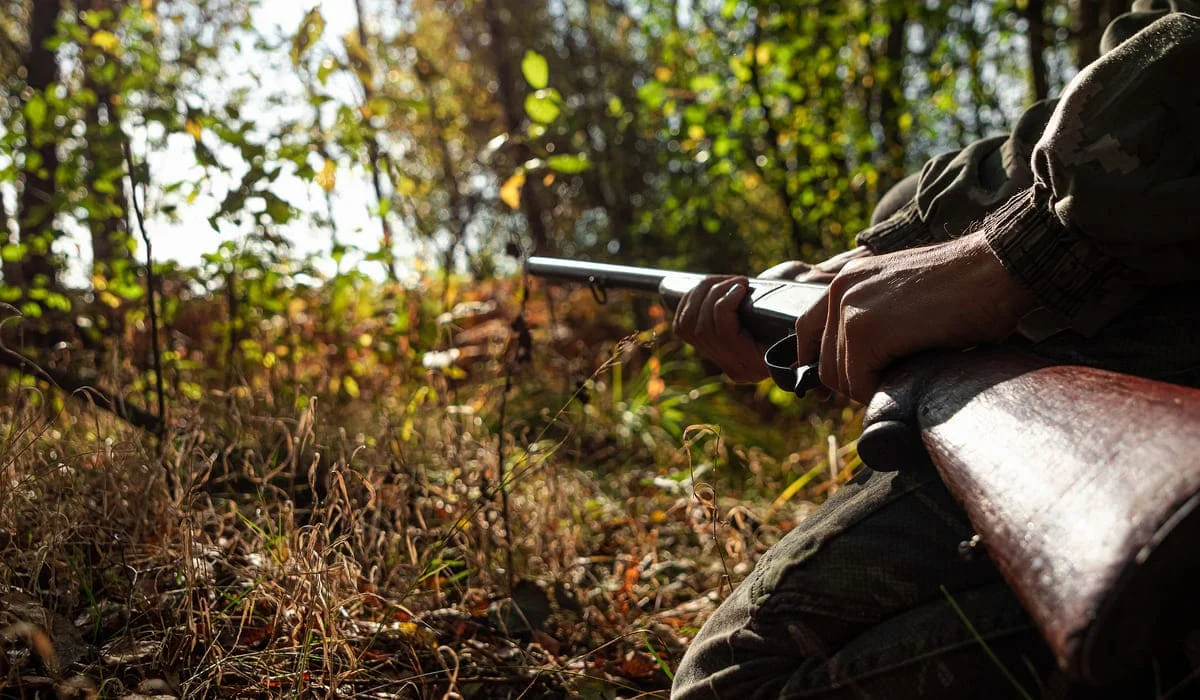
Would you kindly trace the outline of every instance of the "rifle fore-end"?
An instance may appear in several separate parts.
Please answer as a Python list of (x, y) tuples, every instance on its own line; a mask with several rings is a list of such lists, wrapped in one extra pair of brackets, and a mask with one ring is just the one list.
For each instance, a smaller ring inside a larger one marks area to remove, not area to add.
[[(658, 292), (667, 306), (674, 310), (685, 295), (709, 275), (649, 268), (541, 257), (530, 257), (527, 262), (527, 271), (535, 277), (586, 284), (590, 286), (598, 300), (603, 300), (608, 290), (623, 289), (642, 292)], [(783, 338), (791, 332), (798, 316), (820, 301), (826, 289), (823, 284), (749, 278), (750, 292), (740, 309), (742, 325), (761, 343), (770, 344)]]

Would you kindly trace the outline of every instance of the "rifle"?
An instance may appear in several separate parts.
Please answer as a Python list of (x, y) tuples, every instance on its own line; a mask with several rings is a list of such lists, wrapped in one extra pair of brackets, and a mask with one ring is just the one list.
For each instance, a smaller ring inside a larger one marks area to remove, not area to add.
[[(802, 396), (819, 384), (817, 364), (794, 367), (797, 362), (797, 349), (793, 329), (798, 313), (819, 302), (825, 293), (827, 285), (784, 280), (749, 278), (750, 292), (738, 310), (742, 323), (758, 343), (769, 347), (764, 358), (774, 380), (782, 388)], [(620, 289), (660, 294), (669, 307), (675, 308), (683, 296), (708, 276), (703, 274), (544, 257), (530, 257), (526, 263), (526, 270), (535, 277), (588, 284), (597, 303), (606, 304), (609, 290)]]
[[(927, 353), (892, 366), (867, 409), (857, 451), (866, 465), (882, 471), (932, 464), (969, 517), (982, 544), (1038, 626), (1061, 667), (1077, 679), (1100, 687), (1116, 682), (1145, 665), (1157, 645), (1172, 641), (1200, 623), (1200, 598), (1194, 594), (1200, 578), (1200, 557), (1194, 556), (1200, 530), (1200, 390), (1083, 366), (1057, 365), (1017, 347), (1005, 346), (957, 352)], [(585, 282), (602, 303), (610, 287), (659, 292), (673, 305), (705, 275), (532, 257), (527, 270), (536, 276)], [(755, 338), (790, 346), (795, 362), (795, 338), (784, 338), (798, 315), (821, 296), (823, 285), (751, 279), (751, 291), (741, 316)], [(802, 394), (815, 378), (815, 367), (777, 376), (774, 371), (788, 360), (783, 351), (767, 360), (778, 384)]]

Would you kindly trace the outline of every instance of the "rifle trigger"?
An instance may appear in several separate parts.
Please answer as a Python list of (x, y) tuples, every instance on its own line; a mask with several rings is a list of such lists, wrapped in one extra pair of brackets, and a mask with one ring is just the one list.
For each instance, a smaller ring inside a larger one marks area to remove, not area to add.
[(606, 286), (604, 280), (590, 275), (588, 278), (589, 287), (594, 299), (600, 305), (606, 305), (608, 300)]

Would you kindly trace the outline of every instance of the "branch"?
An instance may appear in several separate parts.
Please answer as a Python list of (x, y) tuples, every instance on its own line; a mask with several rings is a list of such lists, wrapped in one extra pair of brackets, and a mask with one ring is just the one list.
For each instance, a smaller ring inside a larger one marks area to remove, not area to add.
[(122, 132), (122, 143), (130, 189), (130, 199), (146, 252), (146, 280), (148, 311), (150, 326), (152, 359), (155, 376), (158, 416), (160, 423), (166, 419), (165, 408), (164, 382), (159, 344), (159, 326), (156, 307), (156, 280), (153, 268), (151, 241), (147, 232), (142, 208), (138, 201), (136, 172), (129, 137)]
[(31, 359), (13, 350), (0, 346), (0, 364), (27, 375), (46, 381), (68, 395), (107, 411), (133, 426), (157, 436), (163, 435), (163, 423), (158, 417), (147, 411), (132, 405), (108, 391), (74, 375), (59, 370), (42, 368)]

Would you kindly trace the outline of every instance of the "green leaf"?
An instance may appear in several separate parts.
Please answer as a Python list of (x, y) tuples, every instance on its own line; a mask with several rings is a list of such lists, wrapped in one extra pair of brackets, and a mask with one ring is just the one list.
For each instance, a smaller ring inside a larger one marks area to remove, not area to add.
[(645, 83), (637, 89), (638, 98), (645, 104), (652, 109), (656, 109), (662, 106), (666, 99), (666, 90), (662, 83), (653, 80)]
[(303, 56), (320, 38), (325, 28), (325, 19), (315, 6), (307, 14), (293, 37), (290, 55), (294, 67), (298, 67)]
[(547, 61), (543, 56), (529, 49), (525, 54), (521, 64), (521, 70), (528, 84), (535, 90), (542, 90), (548, 85), (549, 70)]
[(534, 121), (541, 124), (550, 124), (558, 117), (561, 111), (559, 105), (560, 99), (557, 91), (542, 89), (526, 97), (524, 105), (527, 115)]
[(135, 301), (143, 297), (145, 293), (145, 289), (132, 279), (127, 281), (119, 281), (115, 283), (110, 283), (109, 290), (117, 296), (128, 301)]
[(333, 56), (326, 56), (319, 65), (317, 72), (318, 81), (323, 85), (325, 85), (330, 74), (341, 67)]
[(55, 292), (50, 292), (45, 299), (45, 304), (48, 308), (68, 313), (71, 309), (71, 304), (69, 298), (62, 294)]
[(548, 157), (545, 161), (548, 167), (560, 173), (569, 174), (579, 173), (587, 170), (591, 165), (587, 154), (562, 154)]
[(25, 251), (25, 247), (21, 245), (9, 243), (0, 247), (0, 259), (6, 262), (15, 262), (19, 261), (24, 257)]
[(364, 87), (373, 89), (374, 85), (373, 68), (371, 57), (363, 46), (359, 42), (356, 34), (350, 33), (342, 37), (343, 45), (346, 51), (350, 69), (355, 73)]
[(47, 113), (47, 106), (43, 96), (39, 93), (34, 93), (26, 102), (24, 106), (24, 113), (30, 125), (35, 129), (41, 128), (45, 124)]

